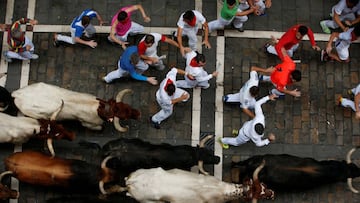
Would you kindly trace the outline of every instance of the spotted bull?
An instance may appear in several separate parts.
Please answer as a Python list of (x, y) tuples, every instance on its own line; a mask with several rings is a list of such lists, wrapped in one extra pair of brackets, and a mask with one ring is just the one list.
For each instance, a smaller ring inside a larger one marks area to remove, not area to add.
[(166, 171), (161, 168), (145, 169), (140, 169), (130, 174), (130, 176), (126, 178), (126, 187), (114, 186), (105, 191), (109, 193), (127, 191), (128, 195), (134, 198), (141, 203), (150, 202), (160, 202), (183, 203), (187, 202), (206, 203), (218, 203), (238, 199), (258, 201), (257, 199), (274, 199), (274, 192), (266, 188), (264, 184), (259, 182), (257, 176), (260, 170), (263, 168), (264, 164), (261, 164), (253, 174), (253, 180), (250, 179), (242, 184), (234, 184), (221, 181), (212, 176), (206, 176), (201, 174), (197, 174), (178, 169), (174, 169)]
[(115, 169), (124, 170), (131, 172), (141, 168), (148, 168), (161, 167), (165, 169), (171, 169), (176, 168), (188, 170), (194, 165), (198, 165), (201, 172), (207, 175), (207, 173), (203, 168), (203, 164), (218, 164), (221, 159), (217, 156), (213, 155), (213, 151), (204, 148), (204, 144), (207, 140), (213, 138), (210, 134), (200, 142), (200, 146), (196, 147), (185, 145), (180, 145), (176, 146), (164, 143), (160, 144), (154, 144), (138, 139), (130, 139), (122, 138), (111, 141), (104, 145), (102, 149), (103, 157), (109, 156), (114, 158), (108, 161), (108, 166)]
[(232, 163), (233, 170), (238, 170), (239, 178), (240, 183), (245, 178), (252, 174), (255, 168), (259, 166), (263, 159), (266, 161), (266, 165), (259, 175), (259, 180), (263, 182), (273, 189), (281, 191), (298, 190), (303, 190), (313, 188), (318, 186), (347, 180), (350, 190), (358, 194), (358, 192), (352, 185), (352, 178), (360, 176), (360, 169), (353, 163), (351, 163), (351, 155), (355, 150), (355, 148), (349, 151), (347, 155), (347, 161), (326, 160), (318, 161), (312, 158), (303, 158), (285, 154), (277, 155), (262, 155), (254, 156), (246, 160)]
[(63, 99), (64, 103), (64, 108), (58, 115), (57, 120), (76, 120), (80, 121), (82, 125), (93, 130), (101, 130), (105, 121), (110, 121), (114, 120), (114, 125), (116, 129), (122, 132), (127, 131), (127, 127), (123, 127), (119, 124), (119, 120), (134, 119), (138, 119), (140, 116), (140, 112), (129, 105), (122, 102), (123, 96), (128, 93), (133, 92), (129, 89), (122, 90), (117, 96), (116, 100), (112, 99), (106, 101), (89, 94), (76, 92), (55, 86), (39, 82), (25, 87), (15, 91), (12, 94), (16, 106), (23, 114), (36, 119), (48, 119), (56, 107), (60, 104)]

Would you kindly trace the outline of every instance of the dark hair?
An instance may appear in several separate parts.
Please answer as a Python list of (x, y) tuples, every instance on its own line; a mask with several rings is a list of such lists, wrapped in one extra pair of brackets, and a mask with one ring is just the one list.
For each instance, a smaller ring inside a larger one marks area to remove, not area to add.
[(260, 123), (256, 123), (258, 124), (255, 124), (255, 131), (258, 135), (262, 135), (264, 132), (264, 125)]
[(190, 21), (195, 17), (195, 15), (193, 11), (191, 10), (189, 10), (185, 12), (183, 16), (183, 19)]
[(150, 34), (147, 34), (144, 41), (148, 44), (153, 44), (154, 42), (154, 36)]
[(348, 0), (348, 2), (354, 6), (358, 4), (359, 0)]
[(206, 62), (205, 55), (202, 54), (196, 51), (196, 54), (195, 59), (197, 63), (201, 62), (205, 63)]
[(88, 16), (83, 16), (81, 22), (83, 26), (85, 26), (89, 24), (90, 22), (90, 17)]
[(300, 27), (299, 25), (298, 32), (303, 36), (308, 33), (308, 28), (305, 26), (301, 25)]
[(166, 87), (166, 89), (165, 89), (169, 96), (172, 96), (174, 93), (176, 89), (174, 84), (170, 83), (172, 84), (168, 84)]
[(295, 70), (292, 72), (291, 73), (292, 78), (298, 82), (301, 81), (302, 76), (301, 75), (301, 71), (297, 70)]
[(16, 27), (11, 29), (11, 37), (16, 38), (14, 39), (19, 39), (23, 37), (25, 33), (23, 32), (22, 31), (20, 26), (18, 26)]
[(235, 4), (237, 0), (227, 0), (227, 4), (230, 6), (234, 5)]
[(138, 53), (134, 53), (130, 56), (130, 60), (133, 65), (136, 65), (139, 61), (139, 54)]
[(256, 97), (258, 95), (259, 91), (259, 87), (257, 86), (252, 86), (249, 90), (249, 91), (251, 95), (251, 96)]
[(357, 37), (360, 37), (360, 24), (357, 24), (354, 28), (353, 32), (354, 32)]
[(121, 13), (120, 11), (117, 17), (117, 20), (120, 21), (121, 21), (125, 20), (128, 16), (128, 15), (125, 11), (121, 11)]

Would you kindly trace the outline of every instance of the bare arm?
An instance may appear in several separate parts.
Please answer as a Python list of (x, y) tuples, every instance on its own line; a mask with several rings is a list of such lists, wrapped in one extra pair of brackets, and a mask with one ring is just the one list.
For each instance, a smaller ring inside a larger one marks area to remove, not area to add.
[(122, 46), (123, 49), (126, 49), (126, 46), (124, 45), (128, 44), (128, 42), (124, 42), (120, 40), (117, 39), (115, 35), (116, 33), (116, 27), (119, 22), (117, 21), (119, 20), (115, 20), (115, 21), (111, 27), (110, 36), (111, 40), (116, 43)]
[(178, 26), (177, 33), (177, 39), (181, 55), (184, 57), (185, 55), (185, 53), (182, 41), (182, 33), (183, 29), (179, 27)]
[(252, 66), (251, 69), (251, 71), (257, 71), (255, 72), (261, 73), (265, 75), (269, 75), (274, 71), (274, 67), (270, 67), (265, 69), (265, 68), (258, 67), (256, 66)]
[(340, 17), (335, 11), (334, 14), (333, 18), (334, 20), (339, 26), (343, 31), (346, 31), (350, 28), (346, 26), (341, 22)]
[(301, 92), (296, 89), (292, 90), (288, 90), (285, 88), (281, 91), (280, 89), (279, 91), (283, 92), (283, 93), (291, 95), (295, 97), (300, 97), (301, 96)]
[(203, 25), (203, 28), (205, 32), (204, 35), (204, 39), (202, 43), (203, 44), (204, 44), (206, 48), (210, 49), (211, 47), (211, 46), (208, 40), (209, 29), (208, 24), (206, 21)]
[(76, 43), (80, 43), (91, 47), (91, 48), (95, 48), (97, 46), (97, 42), (96, 42), (93, 40), (87, 41), (83, 40), (79, 37), (75, 37), (75, 41)]
[(168, 43), (174, 46), (179, 48), (179, 44), (175, 41), (167, 37), (165, 37), (165, 41), (164, 42)]
[(244, 108), (241, 110), (251, 118), (254, 118), (255, 116), (255, 114), (250, 110), (246, 108)]
[(99, 22), (99, 25), (101, 26), (106, 22), (104, 22), (102, 17), (101, 16), (98, 12), (96, 12), (96, 16)]
[(141, 4), (136, 4), (138, 5), (134, 5), (125, 10), (127, 13), (137, 10), (139, 10), (144, 20), (144, 22), (149, 22), (151, 21), (150, 17), (147, 16)]

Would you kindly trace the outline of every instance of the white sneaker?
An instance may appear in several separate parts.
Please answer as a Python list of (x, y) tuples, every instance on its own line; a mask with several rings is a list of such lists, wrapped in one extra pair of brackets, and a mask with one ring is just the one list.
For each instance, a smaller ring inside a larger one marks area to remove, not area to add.
[(32, 55), (31, 59), (35, 59), (34, 60), (39, 58), (40, 57), (36, 54), (32, 54)]
[(158, 59), (161, 60), (166, 59), (167, 56), (165, 55), (160, 56)]

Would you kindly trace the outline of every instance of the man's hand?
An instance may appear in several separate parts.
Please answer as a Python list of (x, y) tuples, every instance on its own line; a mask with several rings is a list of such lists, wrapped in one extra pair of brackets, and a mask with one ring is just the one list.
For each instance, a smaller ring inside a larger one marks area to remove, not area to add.
[(204, 46), (205, 44), (205, 48), (210, 49), (211, 49), (211, 46), (209, 42), (204, 40), (202, 43)]
[(218, 73), (217, 71), (214, 71), (212, 74), (213, 77), (217, 77)]
[(330, 54), (332, 50), (332, 46), (330, 45), (326, 47), (326, 53), (329, 54)]
[(32, 47), (30, 46), (32, 45), (26, 45), (26, 51), (30, 51)]
[(276, 138), (274, 134), (273, 133), (269, 133), (268, 138), (270, 142), (274, 142)]
[(39, 23), (38, 22), (37, 20), (36, 20), (30, 20), (29, 23), (33, 26)]
[(87, 45), (88, 43), (88, 47), (89, 46), (92, 48), (96, 48), (97, 46), (97, 42), (96, 42), (93, 40), (89, 41), (88, 41)]
[(320, 51), (321, 49), (319, 46), (315, 45), (311, 47), (313, 48), (313, 49), (317, 51)]
[(148, 82), (153, 85), (157, 85), (158, 83), (155, 77), (147, 77), (147, 82)]
[(189, 93), (188, 95), (185, 91), (180, 97), (181, 100), (183, 101), (188, 99), (189, 97)]
[(290, 94), (295, 97), (300, 97), (301, 96), (301, 92), (296, 89), (295, 89), (291, 91), (290, 90)]
[(272, 95), (269, 95), (269, 99), (273, 101), (277, 98), (278, 98), (278, 95), (274, 94), (270, 94)]
[(145, 20), (143, 21), (147, 23), (151, 21), (150, 17), (146, 16), (143, 18)]

